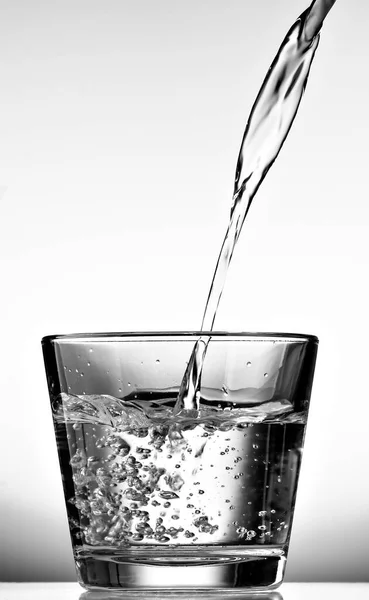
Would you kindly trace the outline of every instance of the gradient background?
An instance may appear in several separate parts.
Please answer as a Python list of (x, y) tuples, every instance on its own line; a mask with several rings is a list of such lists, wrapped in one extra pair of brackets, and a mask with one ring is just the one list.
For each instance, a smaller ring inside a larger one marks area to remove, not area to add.
[[(1, 329), (2, 403), (0, 495), (1, 511), (0, 579), (11, 581), (75, 581), (75, 576), (40, 345), (42, 335), (80, 331), (198, 329), (219, 247), (227, 224), (236, 160), (248, 112), (272, 58), (289, 26), (307, 4), (301, 0), (14, 0), (0, 2), (0, 77)], [(360, 0), (339, 0), (327, 20), (301, 109), (285, 147), (258, 194), (236, 251), (215, 328), (315, 333), (321, 340), (286, 580), (291, 581), (368, 580), (369, 539), (368, 416), (368, 305), (369, 209), (367, 201), (369, 106), (368, 59), (369, 4)]]

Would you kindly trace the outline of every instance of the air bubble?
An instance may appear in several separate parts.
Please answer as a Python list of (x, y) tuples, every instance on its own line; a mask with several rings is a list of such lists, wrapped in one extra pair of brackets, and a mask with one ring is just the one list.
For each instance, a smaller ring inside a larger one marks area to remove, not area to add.
[(257, 444), (253, 444), (253, 449), (258, 449), (259, 446)]
[(160, 363), (160, 360), (158, 359), (156, 359), (156, 363)]
[(251, 363), (252, 364), (249, 360), (246, 365), (247, 367), (251, 367)]
[(156, 533), (160, 534), (160, 535), (166, 532), (166, 530), (164, 526), (160, 526), (156, 528)]
[(187, 530), (184, 532), (184, 536), (187, 538), (192, 538), (196, 535), (195, 534)]
[(268, 372), (264, 373), (264, 378), (267, 378), (268, 377), (268, 373), (266, 373)]
[(263, 517), (267, 515), (267, 511), (263, 510), (264, 511), (259, 511), (258, 515), (261, 517)]
[(169, 491), (163, 491), (159, 493), (160, 496), (165, 499), (176, 499), (180, 497), (175, 493), (170, 491)]

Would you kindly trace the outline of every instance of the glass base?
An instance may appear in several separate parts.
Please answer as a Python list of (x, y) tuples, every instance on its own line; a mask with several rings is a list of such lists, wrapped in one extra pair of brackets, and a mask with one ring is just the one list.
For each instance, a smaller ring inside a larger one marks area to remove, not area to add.
[(286, 562), (286, 552), (280, 547), (271, 547), (264, 549), (247, 548), (240, 551), (239, 547), (231, 548), (209, 547), (205, 555), (203, 547), (200, 554), (195, 547), (181, 549), (162, 549), (151, 554), (148, 547), (138, 547), (134, 550), (109, 553), (95, 553), (83, 556), (81, 552), (76, 560), (76, 565), (79, 583), (88, 590), (107, 590), (137, 592), (153, 590), (175, 590), (176, 592), (193, 590), (206, 592), (219, 590), (223, 596), (224, 591), (231, 590), (235, 593), (251, 591), (268, 591), (276, 588), (282, 583)]

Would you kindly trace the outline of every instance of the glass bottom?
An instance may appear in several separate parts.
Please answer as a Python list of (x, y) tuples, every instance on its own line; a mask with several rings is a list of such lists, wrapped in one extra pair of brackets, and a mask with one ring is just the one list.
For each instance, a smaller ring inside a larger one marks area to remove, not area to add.
[(286, 549), (279, 546), (270, 546), (264, 549), (254, 547), (242, 548), (238, 546), (230, 547), (201, 547), (168, 548), (144, 546), (137, 546), (128, 550), (91, 552), (79, 551), (76, 557), (76, 565), (79, 583), (88, 590), (109, 590), (120, 591), (129, 590), (130, 594), (134, 591), (165, 590), (206, 592), (219, 590), (223, 596), (224, 590), (232, 590), (236, 596), (237, 592), (256, 591), (267, 591), (276, 588), (282, 583), (286, 564)]

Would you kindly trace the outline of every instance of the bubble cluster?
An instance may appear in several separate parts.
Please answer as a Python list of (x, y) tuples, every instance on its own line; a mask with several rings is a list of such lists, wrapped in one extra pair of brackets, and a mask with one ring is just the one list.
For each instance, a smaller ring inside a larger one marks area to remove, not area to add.
[(283, 543), (289, 532), (290, 514), (294, 491), (289, 482), (294, 480), (292, 471), (295, 449), (299, 449), (303, 426), (289, 423), (291, 435), (286, 433), (280, 423), (269, 425), (231, 421), (203, 420), (189, 417), (182, 421), (155, 412), (155, 418), (133, 407), (125, 408), (128, 403), (120, 404), (111, 396), (88, 396), (84, 398), (72, 396), (68, 405), (56, 399), (53, 411), (71, 415), (66, 427), (70, 454), (69, 459), (74, 495), (68, 498), (70, 527), (75, 540), (89, 547), (117, 548), (134, 545), (248, 544)]
[[(183, 452), (186, 443), (176, 430), (170, 431), (167, 426), (159, 425), (148, 428), (136, 428), (124, 433), (118, 430), (101, 435), (96, 444), (96, 451), (101, 451), (102, 457), (94, 454), (87, 456), (85, 451), (79, 447), (71, 457), (70, 464), (73, 470), (73, 480), (75, 488), (75, 496), (68, 501), (77, 508), (80, 516), (79, 535), (85, 543), (93, 546), (106, 545), (119, 546), (151, 540), (155, 543), (166, 544), (182, 536), (188, 540), (195, 539), (196, 529), (203, 534), (212, 534), (217, 531), (218, 526), (210, 523), (207, 515), (195, 516), (202, 513), (195, 504), (189, 505), (194, 516), (192, 520), (193, 530), (166, 524), (163, 520), (180, 521), (181, 516), (176, 504), (180, 498), (180, 492), (185, 483), (183, 476), (177, 472), (170, 472), (166, 467), (161, 467), (158, 457), (164, 445), (172, 453), (166, 455), (167, 462), (175, 457), (175, 469), (181, 468), (181, 463), (177, 463), (179, 451), (183, 462), (186, 456)], [(127, 437), (134, 440), (144, 439), (144, 444), (128, 444)], [(158, 517), (154, 517), (153, 511), (163, 509)], [(76, 529), (79, 523), (74, 519), (70, 524)], [(149, 460), (155, 452), (155, 462)], [(198, 494), (204, 494), (205, 490), (199, 489)], [(192, 461), (197, 458), (189, 456)]]

